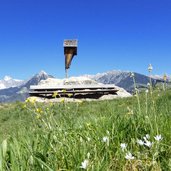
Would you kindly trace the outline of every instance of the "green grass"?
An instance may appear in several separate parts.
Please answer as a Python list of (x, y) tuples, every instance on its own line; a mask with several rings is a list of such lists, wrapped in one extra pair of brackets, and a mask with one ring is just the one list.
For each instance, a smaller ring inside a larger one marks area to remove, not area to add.
[[(75, 171), (84, 169), (80, 167), (85, 159), (86, 170), (101, 171), (106, 171), (110, 170), (119, 171), (132, 171), (137, 170), (148, 171), (171, 170), (171, 90), (164, 91), (157, 90), (153, 92), (138, 94), (137, 92), (137, 97), (108, 101), (94, 102), (72, 103), (43, 104), (33, 103), (25, 103), (5, 104), (0, 106), (0, 138), (1, 142), (0, 157), (0, 170), (19, 171), (46, 171), (71, 170)], [(143, 138), (148, 133), (150, 137), (147, 141), (153, 143), (151, 147), (144, 145), (138, 145), (137, 139), (145, 141)], [(129, 151), (135, 159), (126, 159), (125, 157)], [(157, 135), (161, 135), (163, 140), (157, 141), (153, 138)], [(126, 143), (126, 150), (121, 148), (121, 143)]]

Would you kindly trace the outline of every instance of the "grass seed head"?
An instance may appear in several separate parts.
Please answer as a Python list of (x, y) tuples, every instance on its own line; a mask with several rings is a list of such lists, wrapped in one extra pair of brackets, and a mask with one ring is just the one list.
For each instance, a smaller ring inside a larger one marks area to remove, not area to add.
[(153, 68), (151, 64), (149, 64), (148, 69), (149, 72), (152, 72)]

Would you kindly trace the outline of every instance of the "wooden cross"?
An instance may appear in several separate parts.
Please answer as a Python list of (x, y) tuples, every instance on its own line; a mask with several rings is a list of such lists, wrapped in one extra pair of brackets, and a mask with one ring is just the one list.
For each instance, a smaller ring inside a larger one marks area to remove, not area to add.
[(77, 55), (77, 47), (78, 41), (76, 40), (64, 40), (63, 46), (64, 46), (65, 63), (65, 69), (66, 79), (68, 76), (68, 69), (70, 68), (71, 62), (74, 56)]

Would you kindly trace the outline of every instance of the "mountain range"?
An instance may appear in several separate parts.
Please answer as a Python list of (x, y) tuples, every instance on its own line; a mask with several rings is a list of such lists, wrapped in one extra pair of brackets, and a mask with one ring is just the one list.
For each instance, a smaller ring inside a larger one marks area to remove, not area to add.
[[(5, 76), (4, 79), (0, 80), (0, 103), (6, 102), (23, 101), (29, 96), (29, 89), (31, 85), (38, 85), (41, 80), (45, 80), (48, 78), (55, 78), (43, 71), (42, 71), (40, 72), (29, 79), (25, 81), (26, 80), (21, 80), (13, 79), (9, 76)], [(115, 85), (125, 89), (127, 91), (131, 93), (134, 91), (134, 85), (133, 78), (130, 77), (130, 72), (122, 71), (117, 71), (113, 70), (115, 71), (111, 71), (103, 73), (99, 73), (95, 75), (84, 75), (84, 77), (86, 77), (91, 78), (91, 79), (104, 84), (115, 84)], [(149, 77), (138, 73), (134, 73), (134, 77), (136, 82), (136, 87), (140, 89), (146, 89), (150, 79)], [(156, 77), (155, 76), (151, 79), (153, 86), (164, 81), (161, 77)]]
[[(115, 84), (115, 85), (123, 88), (127, 91), (131, 93), (133, 93), (135, 88), (134, 81), (133, 83), (133, 78), (131, 76), (131, 72), (127, 71), (122, 71), (114, 70), (112, 71), (105, 72), (103, 73), (99, 73), (95, 75), (85, 75), (88, 77), (98, 82), (105, 84)], [(147, 87), (147, 85), (150, 81), (150, 77), (145, 75), (144, 75), (134, 72), (135, 84), (136, 82), (136, 88), (141, 89), (146, 89)], [(151, 83), (152, 81), (153, 86), (163, 81), (162, 77), (151, 76)]]
[(29, 91), (30, 85), (36, 85), (42, 80), (46, 80), (48, 78), (53, 78), (53, 76), (47, 74), (46, 72), (42, 71), (40, 72), (29, 79), (30, 80), (24, 81), (21, 80), (18, 82), (10, 77), (4, 77), (6, 78), (10, 78), (10, 84), (11, 83), (13, 82), (13, 84), (11, 87), (9, 83), (8, 85), (9, 81), (8, 79), (5, 79), (1, 80), (3, 89), (1, 87), (0, 94), (0, 103), (6, 102), (23, 101), (29, 96)]
[(5, 76), (1, 81), (0, 79), (0, 89), (6, 89), (7, 88), (19, 86), (25, 82), (22, 80), (13, 79), (10, 77), (9, 76)]

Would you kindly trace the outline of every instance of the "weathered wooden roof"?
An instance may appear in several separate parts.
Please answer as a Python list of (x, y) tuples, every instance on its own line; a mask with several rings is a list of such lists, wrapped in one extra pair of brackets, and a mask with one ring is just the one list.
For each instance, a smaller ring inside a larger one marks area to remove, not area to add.
[(106, 88), (105, 89), (107, 88), (112, 89), (110, 88), (115, 89), (116, 89), (115, 85), (110, 84), (98, 85), (93, 85), (89, 84), (91, 85), (64, 85), (50, 86), (34, 85), (30, 86), (30, 90), (39, 90), (48, 89), (46, 90), (51, 89), (61, 90), (74, 89), (102, 89)]
[(74, 96), (79, 95), (85, 95), (85, 94), (93, 97), (93, 96), (97, 97), (97, 95), (110, 94), (116, 94), (117, 90), (118, 91), (114, 85), (108, 84), (106, 85), (68, 85), (50, 86), (38, 86), (40, 85), (34, 86), (32, 86), (31, 85), (29, 94), (32, 96), (42, 96), (47, 97), (47, 95), (54, 96), (52, 95), (56, 92), (61, 96), (65, 96), (70, 93), (74, 95)]
[(74, 39), (72, 40), (64, 40), (63, 46), (66, 47), (77, 47), (78, 43), (78, 40)]

